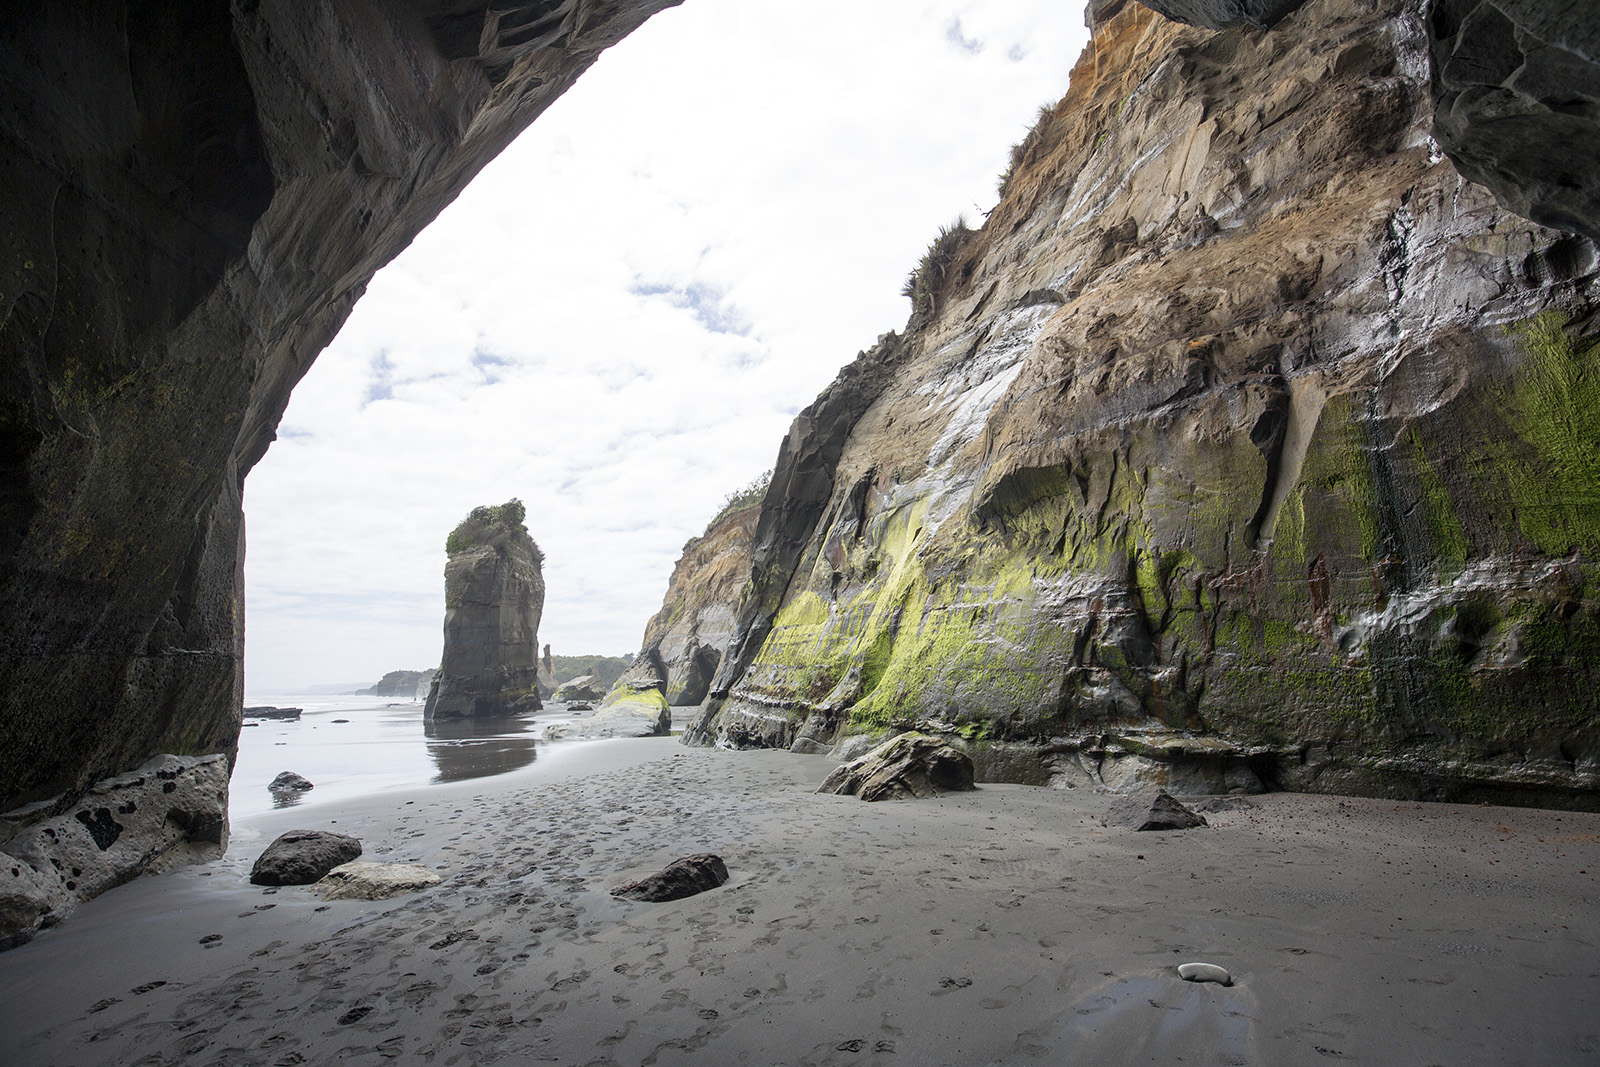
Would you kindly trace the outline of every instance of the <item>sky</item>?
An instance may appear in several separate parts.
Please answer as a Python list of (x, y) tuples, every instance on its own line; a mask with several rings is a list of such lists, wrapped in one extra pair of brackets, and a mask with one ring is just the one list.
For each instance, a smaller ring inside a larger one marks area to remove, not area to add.
[(474, 506), (523, 499), (530, 532), (545, 553), (546, 600), (539, 635), (558, 655), (635, 652), (686, 540), (700, 533), (727, 496), (770, 469), (792, 418), (881, 333), (902, 328), (911, 310), (900, 286), (940, 227), (962, 214), (975, 226), (994, 205), (997, 178), (1042, 105), (1059, 99), (1086, 39), (1081, 3), (1040, 0), (685, 0), (613, 47), (374, 279), (342, 330), (295, 391), (271, 450), (246, 479), (246, 690), (252, 694), (292, 692), (311, 685), (375, 681), (387, 671), (436, 666), (442, 645), (444, 538)]

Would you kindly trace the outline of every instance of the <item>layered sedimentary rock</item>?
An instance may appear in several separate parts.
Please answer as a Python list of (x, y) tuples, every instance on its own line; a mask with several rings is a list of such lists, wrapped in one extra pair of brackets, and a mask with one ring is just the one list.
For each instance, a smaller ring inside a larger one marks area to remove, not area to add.
[(761, 511), (759, 502), (735, 507), (714, 518), (702, 535), (689, 540), (674, 568), (661, 610), (647, 622), (640, 653), (618, 684), (658, 679), (670, 706), (698, 706), (706, 697), (732, 635), (741, 592), (750, 575), (751, 553)]
[(1512, 216), (1442, 156), (1433, 142), (1427, 28), (1419, 4), (1402, 0), (1312, 0), (1269, 31), (1182, 27), (1131, 3), (1101, 23), (1062, 100), (1031, 138), (984, 228), (939, 242), (939, 275), (902, 336), (886, 336), (795, 422), (769, 490), (729, 655), (686, 741), (812, 747), (851, 734), (917, 728), (964, 740), (985, 772), (985, 753), (1002, 752), (1014, 777), (1090, 782), (1127, 756), (1157, 780), (1197, 773), (1216, 787), (1280, 787), (1595, 804), (1600, 783), (1600, 554), (1597, 260), (1591, 241)]
[[(1505, 207), (1535, 221), (1600, 240), (1600, 80), (1600, 13), (1591, 0), (1430, 0), (1423, 29), (1428, 37), (1435, 138), (1464, 176), (1491, 189)], [(1168, 17), (1214, 30), (1238, 25), (1273, 26), (1301, 5), (1304, 0), (1150, 0), (1148, 6)], [(1124, 6), (1124, 0), (1094, 0), (1086, 13), (1091, 26)]]
[(545, 593), (541, 569), (542, 555), (523, 524), (524, 507), (514, 499), (503, 506), (476, 508), (451, 534), (446, 544), (444, 640), (441, 665), (434, 676), (424, 711), (424, 720), (495, 717), (539, 709), (537, 635)]
[(231, 752), (237, 741), (241, 699), (241, 479), (267, 448), (292, 388), (342, 322), (366, 284), (471, 178), (609, 46), (673, 0), (558, 0), (501, 4), (284, 0), (236, 4), (90, 2), (10, 6), (0, 29), (0, 366), (0, 726), (0, 807), (61, 793), (64, 808), (100, 777), (137, 766), (153, 753)]

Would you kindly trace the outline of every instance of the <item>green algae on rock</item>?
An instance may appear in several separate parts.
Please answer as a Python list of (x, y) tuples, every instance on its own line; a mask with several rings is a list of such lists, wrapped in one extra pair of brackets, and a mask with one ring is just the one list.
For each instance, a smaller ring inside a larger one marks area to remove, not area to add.
[[(866, 354), (797, 423), (780, 452), (730, 655), (684, 739), (692, 743), (852, 752), (858, 737), (925, 729), (979, 753), (979, 772), (1072, 784), (1304, 789), (1595, 806), (1600, 800), (1600, 612), (1595, 390), (1600, 275), (1591, 259), (1562, 252), (1575, 238), (1511, 217), (1430, 148), (1426, 44), (1418, 5), (1400, 0), (1314, 0), (1270, 33), (1178, 27), (1134, 5), (1107, 11), (1071, 82), (986, 224), (952, 250), (935, 303), (915, 307), (907, 331)], [(1573, 270), (1530, 270), (1554, 253)]]

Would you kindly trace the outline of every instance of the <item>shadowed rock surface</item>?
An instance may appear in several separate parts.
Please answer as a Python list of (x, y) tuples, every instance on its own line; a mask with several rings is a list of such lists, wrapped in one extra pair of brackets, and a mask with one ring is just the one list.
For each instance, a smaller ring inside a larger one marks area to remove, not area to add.
[(89, 2), (9, 5), (0, 36), (0, 392), (0, 680), (0, 807), (64, 793), (79, 797), (95, 779), (137, 766), (155, 753), (232, 752), (241, 725), (242, 479), (270, 443), (292, 388), (340, 326), (369, 279), (609, 46), (674, 0), (563, 0), (534, 4), (285, 0), (235, 4)]
[[(1600, 240), (1600, 23), (1600, 8), (1591, 0), (1433, 0), (1428, 23), (1435, 116), (1434, 135), (1465, 177), (1489, 187), (1505, 207), (1537, 222)], [(1568, 276), (1594, 269), (1592, 249), (1573, 244), (1529, 268)]]
[(501, 506), (476, 508), (447, 539), (444, 640), (441, 665), (433, 679), (424, 712), (424, 720), (496, 717), (539, 709), (537, 635), (545, 593), (541, 569), (543, 556), (523, 525), (524, 507), (515, 499)]
[[(1538, 223), (1600, 241), (1600, 98), (1600, 14), (1592, 0), (1431, 0), (1425, 22), (1434, 111), (1433, 136), (1464, 177), (1489, 187), (1504, 207)], [(1150, 0), (1147, 6), (1172, 19), (1213, 29), (1241, 26), (1271, 27), (1300, 7), (1304, 0)], [(1126, 0), (1097, 0), (1090, 4), (1085, 17), (1092, 28), (1124, 8)]]
[(937, 738), (908, 732), (896, 737), (859, 758), (834, 768), (816, 792), (856, 796), (868, 802), (931, 797), (943, 792), (970, 790), (974, 788), (974, 764), (967, 755)]
[(252, 884), (270, 886), (307, 885), (317, 882), (336, 867), (354, 860), (362, 854), (362, 845), (355, 837), (326, 831), (292, 830), (280, 835), (263, 852), (252, 867), (250, 878)]
[(186, 862), (216, 858), (227, 843), (228, 762), (220, 755), (187, 758), (162, 754), (132, 772), (99, 781), (82, 799), (61, 812), (57, 803), (43, 802), (9, 812), (0, 821), (0, 949), (27, 941), (39, 928), (59, 923), (81, 903), (142, 873), (160, 871)]
[(645, 902), (662, 902), (685, 898), (719, 887), (728, 881), (729, 873), (724, 861), (715, 854), (704, 853), (673, 860), (662, 870), (639, 880), (611, 889), (611, 896)]
[(1135, 793), (1116, 799), (1101, 820), (1102, 826), (1127, 828), (1137, 831), (1161, 831), (1193, 828), (1207, 825), (1205, 818), (1176, 800), (1163, 789), (1141, 789)]
[[(1151, 0), (1145, 6), (1171, 19), (1216, 30), (1238, 27), (1266, 28), (1273, 26), (1302, 4), (1305, 0)], [(1092, 28), (1127, 4), (1113, 2), (1109, 4), (1091, 4), (1087, 18)]]
[(1312, 0), (1268, 31), (1182, 27), (1132, 3), (1101, 22), (1063, 100), (1040, 120), (984, 227), (941, 239), (938, 284), (926, 286), (903, 335), (883, 338), (797, 419), (780, 450), (729, 652), (686, 742), (816, 749), (908, 727), (1001, 746), (1014, 779), (1104, 785), (1108, 766), (1143, 762), (1173, 781), (1199, 766), (1212, 789), (1267, 787), (1595, 806), (1600, 800), (1600, 523), (1593, 365), (1600, 348), (1600, 281), (1591, 242), (1511, 215), (1433, 150), (1427, 27), (1420, 4), (1400, 0)]

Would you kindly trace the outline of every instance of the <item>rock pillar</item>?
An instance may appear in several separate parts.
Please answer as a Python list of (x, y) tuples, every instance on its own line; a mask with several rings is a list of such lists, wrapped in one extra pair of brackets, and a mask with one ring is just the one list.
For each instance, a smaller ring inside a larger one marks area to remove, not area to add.
[(526, 509), (515, 499), (498, 507), (477, 507), (448, 537), (445, 591), (444, 643), (441, 666), (432, 683), (425, 710), (426, 720), (510, 715), (539, 709), (537, 634), (543, 603), (542, 555), (523, 524)]

